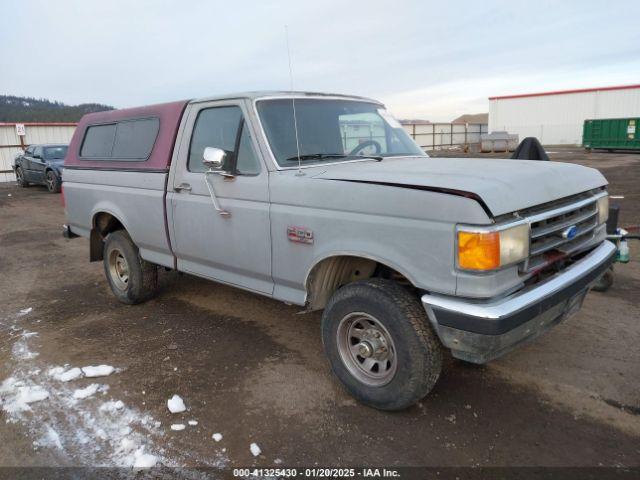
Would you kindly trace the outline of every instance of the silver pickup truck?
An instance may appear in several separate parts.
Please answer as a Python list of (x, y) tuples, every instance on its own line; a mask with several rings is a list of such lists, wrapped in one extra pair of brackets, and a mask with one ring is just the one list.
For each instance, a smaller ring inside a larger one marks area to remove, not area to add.
[(156, 290), (159, 266), (238, 287), (311, 310), (323, 310), (321, 336), (333, 372), (357, 399), (378, 409), (404, 409), (426, 395), (438, 381), (447, 349), (456, 358), (475, 363), (484, 363), (539, 335), (579, 309), (590, 286), (604, 273), (614, 259), (615, 247), (604, 239), (609, 205), (605, 179), (597, 170), (565, 163), (493, 159), (440, 159), (427, 157), (380, 102), (362, 97), (296, 92), (257, 92), (89, 114), (79, 122), (64, 163), (63, 188), (67, 220), (63, 234), (89, 238), (90, 261), (103, 261), (106, 277), (116, 298), (131, 305), (151, 298)]

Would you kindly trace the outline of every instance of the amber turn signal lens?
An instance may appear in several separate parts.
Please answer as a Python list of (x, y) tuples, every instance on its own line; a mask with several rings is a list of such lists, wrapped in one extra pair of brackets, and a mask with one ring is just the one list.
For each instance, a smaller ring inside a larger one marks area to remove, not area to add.
[(492, 270), (500, 267), (500, 236), (498, 232), (470, 232), (458, 231), (458, 267), (471, 270)]

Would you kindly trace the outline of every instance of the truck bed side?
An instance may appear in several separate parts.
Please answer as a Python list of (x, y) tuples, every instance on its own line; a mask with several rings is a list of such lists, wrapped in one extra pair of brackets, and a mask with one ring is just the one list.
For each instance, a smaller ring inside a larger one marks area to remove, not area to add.
[[(167, 178), (178, 127), (187, 102), (183, 101), (159, 105), (85, 115), (80, 122), (71, 141), (63, 172), (63, 182), (67, 220), (73, 233), (90, 238), (92, 243), (91, 260), (98, 260), (101, 255), (101, 239), (116, 228), (125, 228), (139, 248), (143, 259), (173, 268), (175, 263), (167, 229), (165, 200)], [(124, 158), (118, 155), (119, 145), (128, 142), (135, 142), (139, 137), (134, 126), (137, 121), (148, 121), (157, 122), (157, 132), (150, 151), (144, 158)], [(113, 132), (113, 144), (109, 153), (101, 156), (89, 155), (82, 149), (90, 127), (102, 127), (105, 132)]]

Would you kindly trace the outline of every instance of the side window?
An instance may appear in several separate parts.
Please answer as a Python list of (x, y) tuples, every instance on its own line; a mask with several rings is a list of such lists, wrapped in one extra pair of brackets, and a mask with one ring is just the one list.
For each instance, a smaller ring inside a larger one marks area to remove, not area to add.
[(120, 161), (143, 161), (147, 160), (154, 146), (159, 130), (159, 118), (145, 118), (143, 119), (124, 120), (111, 124), (89, 126), (86, 130), (79, 157), (90, 159), (98, 159)]
[(201, 110), (196, 119), (190, 145), (188, 161), (188, 169), (192, 172), (204, 172), (206, 169), (202, 162), (205, 147), (213, 147), (222, 149), (226, 151), (229, 159), (232, 160), (235, 153), (235, 148), (238, 131), (242, 118), (241, 108), (235, 106), (230, 106), (226, 107), (215, 107)]
[(110, 158), (113, 147), (116, 128), (116, 124), (108, 124), (106, 125), (96, 125), (88, 127), (86, 131), (80, 154), (81, 157), (90, 158)]
[(130, 160), (146, 160), (149, 156), (153, 148), (159, 129), (159, 120), (156, 118), (143, 119), (119, 122), (116, 128), (114, 145), (111, 157), (115, 160), (123, 159)]
[(255, 153), (251, 139), (250, 131), (245, 122), (243, 122), (241, 135), (239, 145), (237, 159), (236, 170), (241, 174), (254, 175), (260, 173), (260, 167), (259, 160)]

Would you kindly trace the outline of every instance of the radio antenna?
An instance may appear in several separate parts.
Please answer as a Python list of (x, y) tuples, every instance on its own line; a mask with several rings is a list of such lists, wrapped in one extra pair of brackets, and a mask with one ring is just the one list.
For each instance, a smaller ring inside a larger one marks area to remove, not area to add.
[(288, 27), (289, 26), (285, 25), (285, 33), (287, 50), (288, 58), (289, 74), (290, 82), (290, 90), (294, 96), (292, 98), (293, 117), (294, 123), (294, 128), (296, 144), (298, 163), (298, 170), (297, 175), (304, 175), (301, 168), (301, 158), (298, 132), (296, 111), (295, 102), (295, 95), (293, 94), (294, 88), (292, 65), (290, 49), (289, 42)]

